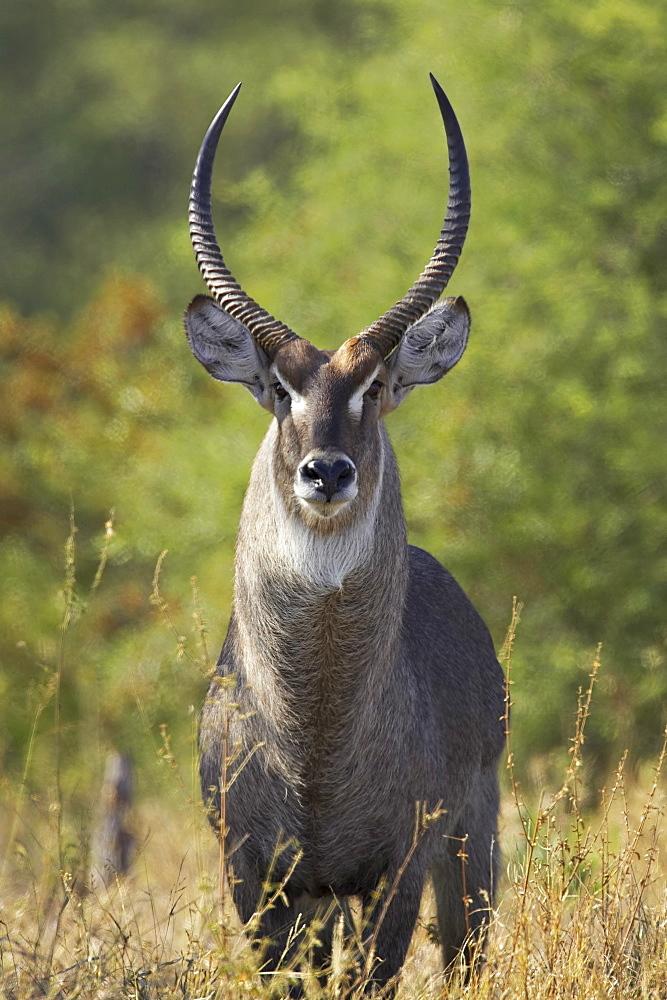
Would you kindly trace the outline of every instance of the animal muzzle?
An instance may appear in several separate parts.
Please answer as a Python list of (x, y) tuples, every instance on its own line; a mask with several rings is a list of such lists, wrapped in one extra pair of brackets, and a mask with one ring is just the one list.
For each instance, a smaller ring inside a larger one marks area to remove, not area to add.
[(345, 504), (357, 496), (358, 484), (356, 467), (350, 458), (341, 452), (329, 453), (310, 452), (298, 467), (295, 485), (295, 492), (298, 497), (310, 505), (331, 504)]

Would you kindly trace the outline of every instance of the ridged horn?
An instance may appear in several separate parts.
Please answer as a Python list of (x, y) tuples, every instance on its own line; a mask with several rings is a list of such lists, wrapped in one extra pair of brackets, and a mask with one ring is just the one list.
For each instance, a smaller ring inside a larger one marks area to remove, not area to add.
[(450, 182), (447, 210), (440, 235), (430, 261), (420, 276), (404, 297), (359, 335), (363, 339), (371, 341), (386, 358), (397, 345), (407, 329), (429, 310), (444, 291), (459, 259), (467, 233), (470, 218), (471, 196), (468, 162), (465, 146), (458, 120), (448, 99), (434, 76), (430, 73), (430, 78), (440, 109), (448, 141)]
[(220, 136), (241, 87), (240, 82), (232, 92), (211, 123), (200, 148), (193, 175), (189, 203), (189, 232), (199, 269), (209, 290), (223, 309), (246, 326), (259, 346), (271, 359), (283, 344), (299, 338), (295, 333), (260, 307), (241, 287), (226, 266), (216, 238), (211, 211), (211, 182), (214, 160)]

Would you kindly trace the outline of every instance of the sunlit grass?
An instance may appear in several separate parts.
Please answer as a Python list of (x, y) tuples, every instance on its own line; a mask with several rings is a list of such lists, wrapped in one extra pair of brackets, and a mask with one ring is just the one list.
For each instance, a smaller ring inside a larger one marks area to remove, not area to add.
[[(364, 969), (352, 968), (341, 934), (336, 936), (331, 970), (324, 985), (308, 967), (271, 976), (262, 972), (221, 879), (224, 863), (200, 802), (194, 752), (179, 759), (166, 726), (153, 737), (155, 755), (137, 763), (140, 791), (124, 823), (135, 845), (133, 864), (125, 876), (91, 870), (91, 852), (100, 805), (92, 794), (86, 810), (62, 778), (59, 693), (78, 622), (101, 584), (111, 524), (109, 520), (92, 591), (84, 603), (76, 595), (74, 524), (67, 546), (61, 652), (33, 699), (33, 724), (21, 779), (4, 787), (2, 806), (2, 873), (0, 927), (0, 988), (12, 1000), (36, 997), (73, 998), (234, 998), (284, 995), (290, 983), (302, 978), (308, 996), (336, 997), (352, 984), (350, 996), (362, 995)], [(500, 830), (504, 861), (485, 957), (466, 985), (455, 974), (446, 985), (441, 971), (432, 893), (427, 890), (397, 996), (412, 1000), (449, 996), (542, 1000), (554, 998), (609, 997), (663, 1000), (667, 993), (667, 889), (664, 860), (659, 852), (664, 790), (660, 775), (665, 753), (639, 779), (627, 777), (624, 756), (591, 810), (592, 793), (586, 786), (585, 728), (601, 663), (595, 656), (587, 689), (580, 692), (570, 748), (563, 748), (563, 782), (525, 798), (515, 779), (511, 731), (505, 763), (508, 777)], [(182, 637), (161, 591), (158, 566), (153, 586), (153, 604), (176, 643), (175, 655), (205, 674), (211, 669), (205, 611), (193, 581), (193, 638)], [(509, 678), (519, 609), (517, 605), (501, 656)], [(43, 775), (31, 775), (35, 758), (50, 762)], [(310, 931), (295, 928), (307, 955)], [(54, 726), (43, 732), (39, 722), (51, 710)], [(280, 887), (269, 887), (262, 906), (270, 906)], [(46, 742), (46, 752), (34, 753), (38, 741)]]
[[(85, 844), (68, 853), (68, 869), (59, 871), (52, 812), (28, 808), (13, 847), (3, 886), (1, 923), (2, 987), (7, 997), (225, 997), (270, 996), (272, 984), (258, 972), (256, 960), (228, 900), (221, 916), (217, 904), (218, 851), (202, 814), (184, 809), (179, 795), (168, 801), (145, 801), (135, 808), (131, 825), (141, 839), (130, 875), (114, 879), (106, 890), (97, 879), (91, 887), (85, 867)], [(605, 807), (589, 817), (581, 817), (572, 801), (535, 815), (520, 801), (521, 817), (511, 796), (504, 801), (502, 835), (506, 864), (489, 938), (486, 965), (468, 987), (452, 986), (450, 994), (484, 998), (620, 997), (664, 998), (667, 985), (667, 913), (664, 872), (658, 859), (659, 806), (657, 789), (628, 788), (620, 770), (607, 794)], [(427, 891), (398, 994), (413, 999), (445, 995), (434, 931), (434, 901)], [(306, 975), (310, 995), (335, 996), (332, 984), (323, 990), (314, 976)]]

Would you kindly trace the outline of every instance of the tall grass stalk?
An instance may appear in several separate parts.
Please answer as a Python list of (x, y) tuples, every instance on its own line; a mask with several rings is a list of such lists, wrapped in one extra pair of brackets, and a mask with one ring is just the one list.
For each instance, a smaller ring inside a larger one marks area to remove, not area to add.
[[(282, 975), (261, 973), (261, 951), (253, 951), (247, 937), (284, 892), (287, 879), (268, 881), (258, 910), (245, 929), (239, 924), (226, 885), (230, 859), (216, 844), (199, 794), (196, 755), (182, 762), (166, 725), (150, 731), (155, 752), (139, 763), (148, 789), (155, 785), (156, 767), (166, 765), (160, 791), (146, 794), (136, 807), (135, 822), (141, 844), (132, 874), (101, 887), (90, 884), (80, 863), (87, 853), (84, 830), (73, 850), (63, 839), (69, 791), (60, 772), (57, 776), (55, 833), (52, 810), (40, 815), (26, 793), (37, 746), (46, 742), (53, 751), (52, 768), (60, 768), (62, 717), (58, 706), (54, 733), (41, 732), (39, 722), (77, 652), (71, 628), (101, 587), (105, 548), (86, 605), (76, 597), (75, 526), (72, 518), (66, 552), (65, 600), (57, 662), (38, 693), (22, 774), (8, 800), (12, 809), (4, 852), (0, 933), (0, 990), (11, 1000), (40, 996), (69, 1000), (91, 998), (267, 999), (284, 993), (297, 978), (311, 997), (362, 996), (374, 963), (374, 940), (367, 942), (362, 964), (352, 969), (348, 935), (363, 943), (360, 909), (353, 911), (354, 927), (347, 927), (342, 913), (335, 923), (333, 964), (327, 982), (320, 981), (308, 960), (317, 945), (318, 926), (296, 925)], [(509, 789), (503, 804), (502, 841), (506, 873), (498, 889), (484, 964), (478, 958), (471, 981), (443, 980), (429, 891), (397, 992), (402, 1000), (436, 1000), (443, 997), (495, 1000), (558, 1000), (577, 996), (663, 1000), (667, 994), (667, 888), (660, 844), (667, 735), (649, 781), (629, 780), (625, 754), (593, 810), (586, 782), (586, 728), (600, 667), (600, 649), (593, 657), (588, 684), (578, 693), (576, 717), (562, 780), (554, 790), (525, 796), (515, 778), (511, 725), (512, 656), (521, 609), (516, 600), (502, 656), (508, 680), (505, 716)], [(207, 621), (196, 581), (192, 581), (192, 636), (179, 624), (159, 586), (164, 554), (157, 565), (151, 599), (176, 645), (175, 658), (209, 680), (214, 670), (208, 647)], [(221, 749), (221, 830), (226, 826), (225, 804), (230, 785), (246, 762), (229, 743)], [(382, 911), (400, 889), (400, 877), (377, 896)], [(432, 817), (416, 811), (414, 848)], [(236, 709), (230, 694), (226, 707), (228, 723)], [(466, 885), (466, 844), (459, 850)], [(300, 853), (294, 849), (293, 866), (299, 865)], [(106, 546), (114, 529), (107, 523)], [(138, 719), (149, 717), (138, 704)]]

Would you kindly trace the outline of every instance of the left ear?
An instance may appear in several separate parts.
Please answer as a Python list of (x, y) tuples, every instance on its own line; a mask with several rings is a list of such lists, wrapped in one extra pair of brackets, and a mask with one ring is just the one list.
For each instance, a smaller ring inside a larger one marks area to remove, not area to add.
[(416, 385), (434, 383), (444, 376), (460, 359), (467, 344), (470, 327), (470, 314), (463, 297), (445, 299), (437, 305), (425, 316), (407, 330), (394, 353), (387, 361), (387, 370), (389, 378), (388, 395), (391, 409), (396, 408)]

